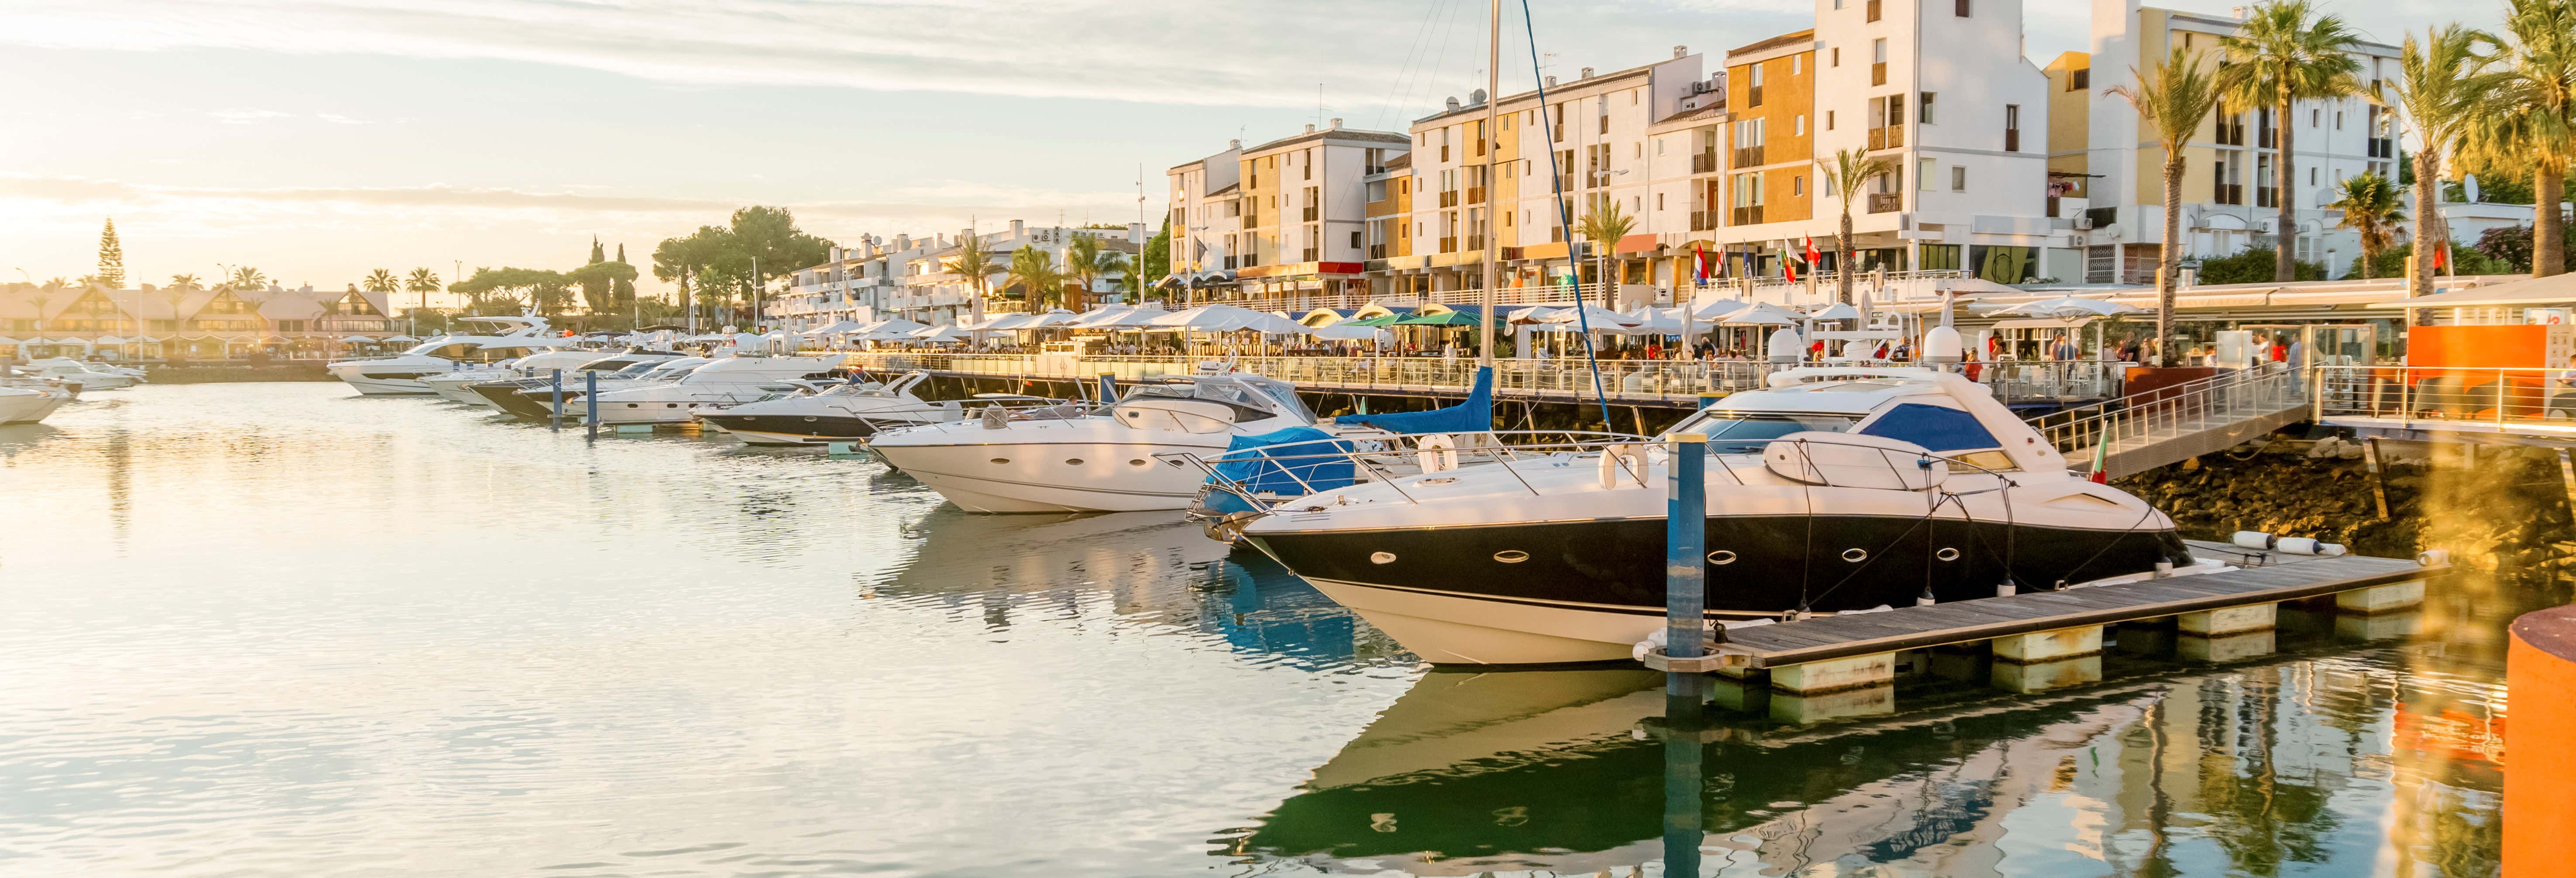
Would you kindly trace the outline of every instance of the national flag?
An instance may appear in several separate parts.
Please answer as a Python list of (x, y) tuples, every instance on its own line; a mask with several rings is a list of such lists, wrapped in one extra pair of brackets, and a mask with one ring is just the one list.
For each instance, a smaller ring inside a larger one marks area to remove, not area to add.
[(1781, 256), (1781, 263), (1785, 281), (1795, 283), (1798, 279), (1795, 263), (1790, 256), (1784, 249)]
[(1820, 263), (1821, 255), (1814, 243), (1811, 235), (1804, 236), (1804, 262), (1811, 269)]
[(1696, 280), (1699, 285), (1706, 285), (1710, 277), (1708, 257), (1704, 246), (1694, 245), (1695, 272)]
[(2094, 483), (2107, 485), (2108, 481), (2107, 470), (2107, 450), (2108, 436), (2107, 431), (2104, 436), (2097, 444), (2096, 450), (2089, 479)]
[(2447, 264), (2447, 247), (2436, 246), (2432, 261), (2433, 268), (2437, 272), (2443, 271)]

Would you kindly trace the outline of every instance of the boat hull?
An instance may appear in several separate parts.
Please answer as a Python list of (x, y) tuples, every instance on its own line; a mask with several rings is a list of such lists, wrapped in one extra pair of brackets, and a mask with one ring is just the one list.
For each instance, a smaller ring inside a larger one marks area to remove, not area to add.
[(23, 395), (17, 394), (0, 395), (0, 424), (33, 423), (41, 421), (68, 400), (70, 396), (40, 393)]
[[(1254, 544), (1430, 662), (1441, 664), (1532, 664), (1628, 658), (1632, 646), (1664, 623), (1664, 522), (1660, 517), (1482, 526), (1373, 530), (1270, 531), (1253, 535)], [(1884, 516), (1765, 516), (1711, 516), (1706, 531), (1708, 550), (1726, 563), (1704, 562), (1708, 616), (1714, 619), (1774, 618), (1798, 608), (1827, 613), (1912, 604), (1928, 586), (1936, 600), (1946, 602), (1994, 596), (2007, 570), (2002, 553), (2011, 552), (2013, 577), (2025, 590), (2149, 571), (2161, 560), (2188, 567), (2191, 554), (2172, 529), (2104, 530)]]
[(822, 415), (776, 415), (712, 413), (699, 415), (700, 420), (731, 433), (751, 445), (800, 445), (865, 439), (877, 434), (875, 423), (868, 418)]
[(871, 444), (876, 454), (968, 511), (983, 513), (1039, 513), (1185, 510), (1195, 498), (1204, 475), (1197, 469), (1154, 457), (1173, 452), (1208, 454), (1225, 446), (1179, 446), (1157, 443), (1055, 442), (1006, 444)]

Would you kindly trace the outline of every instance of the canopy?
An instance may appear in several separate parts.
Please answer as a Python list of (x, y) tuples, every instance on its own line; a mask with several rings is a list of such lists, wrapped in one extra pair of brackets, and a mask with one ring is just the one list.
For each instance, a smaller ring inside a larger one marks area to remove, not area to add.
[(814, 335), (840, 335), (853, 334), (865, 331), (866, 325), (850, 320), (842, 320), (832, 324), (813, 330), (808, 333)]
[(1992, 312), (1997, 315), (2012, 315), (2066, 319), (2136, 313), (2142, 312), (2146, 309), (2107, 300), (2073, 296), (2061, 296), (2016, 305)]
[[(1255, 493), (1301, 496), (1354, 484), (1354, 464), (1348, 455), (1352, 446), (1315, 427), (1299, 426), (1264, 434), (1233, 436), (1210, 475), (1209, 482), (1223, 480)], [(1287, 445), (1300, 446), (1286, 450), (1285, 460), (1276, 459), (1258, 449)]]
[(1492, 391), (1494, 376), (1492, 367), (1479, 367), (1468, 398), (1458, 405), (1425, 411), (1364, 415), (1342, 415), (1334, 419), (1336, 424), (1374, 426), (1400, 433), (1439, 433), (1484, 432), (1493, 430)]
[(1102, 326), (1109, 322), (1134, 310), (1136, 306), (1117, 304), (1106, 304), (1078, 315), (1066, 325), (1072, 328), (1094, 328)]
[(1778, 306), (1767, 302), (1754, 304), (1738, 310), (1717, 322), (1721, 325), (1739, 326), (1754, 325), (1788, 326), (1798, 324), (1800, 317)]
[(2425, 307), (2501, 306), (2529, 307), (2576, 303), (2576, 275), (2560, 274), (2481, 286), (2454, 289), (2421, 297), (2402, 298), (2403, 290), (2393, 292), (2399, 297), (2372, 303), (2371, 308), (2407, 309)]
[(94, 340), (95, 344), (116, 345), (128, 344), (128, 340), (114, 335), (102, 335)]
[[(1635, 323), (1632, 318), (1595, 304), (1585, 303), (1580, 306), (1582, 319), (1594, 331), (1616, 331)], [(1541, 322), (1577, 326), (1578, 316), (1575, 307), (1566, 307), (1540, 318)]]
[(1977, 277), (1966, 277), (1936, 281), (1935, 286), (1936, 290), (1959, 295), (1964, 298), (1976, 295), (2005, 294), (2018, 294), (2026, 292), (2020, 289)]
[(138, 336), (128, 340), (133, 343), (144, 344), (157, 344), (161, 341), (155, 337), (147, 336)]
[(373, 344), (377, 341), (370, 337), (359, 335), (353, 335), (337, 340), (343, 344)]
[(1354, 325), (1347, 322), (1317, 328), (1304, 330), (1305, 334), (1321, 339), (1338, 339), (1386, 341), (1390, 338), (1389, 332), (1381, 328)]
[(1691, 305), (1693, 318), (1702, 321), (1713, 320), (1749, 307), (1752, 303), (1734, 298), (1721, 298), (1703, 302), (1695, 302)]
[(1037, 320), (1037, 315), (1025, 313), (1013, 313), (994, 318), (979, 325), (963, 326), (963, 328), (975, 331), (1009, 331), (1029, 328)]
[(1855, 320), (1860, 318), (1860, 312), (1852, 304), (1838, 302), (1830, 306), (1807, 315), (1807, 319), (1814, 320)]
[(16, 339), (4, 336), (0, 336), (0, 345), (17, 345), (25, 343)]
[(1032, 320), (1027, 324), (1027, 328), (1043, 328), (1067, 326), (1082, 316), (1064, 308), (1055, 308), (1032, 316)]
[(389, 343), (398, 342), (418, 342), (420, 339), (406, 335), (395, 335), (382, 340)]
[(1370, 317), (1347, 320), (1337, 324), (1343, 326), (1374, 327), (1389, 326), (1402, 319), (1406, 315), (1395, 313), (1390, 313)]
[(1450, 311), (1434, 314), (1425, 314), (1419, 313), (1397, 319), (1391, 325), (1408, 326), (1416, 325), (1431, 326), (1449, 326), (1454, 327), (1479, 325), (1482, 319), (1479, 314), (1461, 311)]
[(1151, 326), (1217, 332), (1252, 330), (1275, 334), (1304, 332), (1305, 327), (1283, 317), (1232, 305), (1211, 304), (1162, 315), (1151, 320)]
[(1158, 306), (1138, 305), (1134, 306), (1109, 306), (1122, 309), (1095, 319), (1065, 324), (1072, 328), (1093, 328), (1104, 329), (1127, 328), (1132, 329), (1161, 325), (1160, 320), (1173, 314)]
[(910, 334), (913, 339), (929, 343), (951, 343), (965, 341), (969, 336), (967, 331), (953, 325), (945, 325), (936, 327), (928, 327)]

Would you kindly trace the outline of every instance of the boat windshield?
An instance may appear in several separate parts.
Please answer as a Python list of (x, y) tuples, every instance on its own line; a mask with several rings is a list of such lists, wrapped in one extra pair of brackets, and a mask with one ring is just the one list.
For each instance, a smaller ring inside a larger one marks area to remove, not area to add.
[(662, 366), (666, 361), (657, 360), (636, 363), (628, 365), (613, 373), (613, 377), (640, 377)]
[(1241, 383), (1230, 381), (1204, 380), (1140, 385), (1124, 399), (1192, 399), (1216, 402), (1239, 408), (1252, 410), (1266, 416), (1275, 413), (1278, 408), (1277, 401)]
[(403, 355), (425, 355), (448, 343), (442, 339), (436, 339), (419, 344), (404, 351)]
[(648, 373), (644, 377), (655, 380), (673, 380), (684, 376), (703, 363), (677, 366), (665, 366)]
[(1711, 453), (1740, 453), (1757, 451), (1769, 441), (1791, 433), (1806, 431), (1841, 432), (1848, 430), (1858, 419), (1847, 415), (1819, 413), (1782, 413), (1720, 410), (1713, 409), (1704, 411), (1669, 430), (1666, 434), (1695, 433), (1707, 436)]

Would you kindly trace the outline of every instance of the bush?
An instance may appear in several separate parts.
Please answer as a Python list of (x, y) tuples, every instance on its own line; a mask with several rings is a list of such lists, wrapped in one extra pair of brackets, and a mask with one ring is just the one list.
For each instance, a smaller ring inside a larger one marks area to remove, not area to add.
[(2533, 227), (2525, 226), (2492, 228), (2481, 234), (2475, 246), (2477, 252), (2506, 266), (2510, 271), (2501, 273), (2528, 273), (2533, 262)]
[[(2490, 257), (2468, 246), (2451, 242), (2452, 273), (2463, 275), (2512, 274), (2520, 272), (2513, 265)], [(2370, 278), (2390, 278), (2403, 277), (2407, 269), (2407, 261), (2412, 255), (2412, 242), (2382, 251), (2371, 264)], [(2348, 270), (2348, 277), (2360, 278), (2361, 260), (2356, 256)]]
[[(2200, 257), (2202, 263), (2196, 277), (2197, 284), (2233, 284), (2272, 281), (2275, 276), (2276, 251), (2271, 248), (2248, 248), (2230, 256), (2220, 258)], [(2324, 280), (2324, 269), (2320, 263), (2301, 261), (2295, 263), (2295, 280)]]

